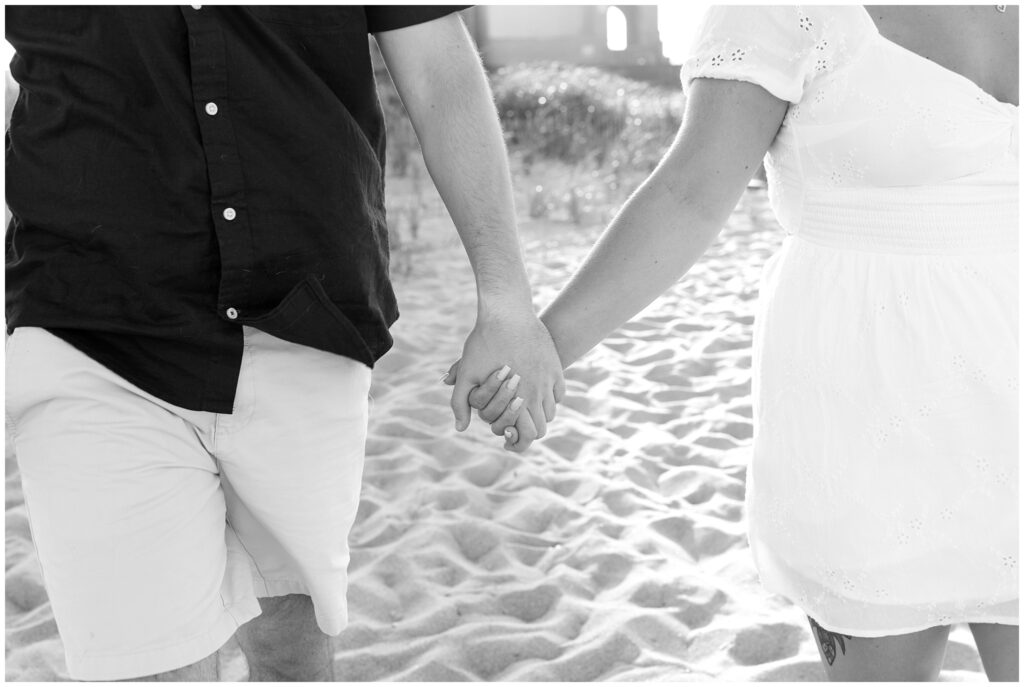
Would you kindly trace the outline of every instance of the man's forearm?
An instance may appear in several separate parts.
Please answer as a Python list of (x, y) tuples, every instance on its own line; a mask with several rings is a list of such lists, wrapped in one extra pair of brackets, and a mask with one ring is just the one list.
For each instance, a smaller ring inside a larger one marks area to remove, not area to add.
[(454, 16), (430, 23), (434, 34), (430, 51), (425, 54), (405, 43), (410, 37), (381, 35), (379, 41), (394, 80), (415, 128), (429, 172), (454, 221), (475, 272), (481, 307), (491, 303), (500, 308), (509, 302), (530, 302), (530, 292), (518, 239), (509, 168), (502, 132), (485, 74), (469, 35), (459, 18)]

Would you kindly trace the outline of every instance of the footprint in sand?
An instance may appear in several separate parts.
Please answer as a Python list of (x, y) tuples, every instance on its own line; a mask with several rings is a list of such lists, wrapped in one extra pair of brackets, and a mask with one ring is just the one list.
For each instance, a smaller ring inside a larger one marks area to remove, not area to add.
[(730, 419), (721, 422), (717, 422), (712, 425), (711, 429), (716, 432), (723, 434), (739, 441), (744, 441), (752, 438), (753, 434), (753, 425), (749, 420), (743, 419)]
[(635, 566), (635, 562), (632, 558), (621, 553), (608, 553), (594, 556), (589, 563), (594, 568), (591, 573), (591, 578), (599, 590), (605, 591), (616, 587), (624, 581), (633, 570)]
[(730, 599), (728, 595), (720, 589), (706, 588), (698, 588), (693, 590), (682, 592), (676, 602), (678, 607), (674, 615), (686, 625), (690, 630), (705, 627), (711, 623)]
[(693, 443), (706, 448), (727, 450), (737, 447), (737, 440), (730, 436), (716, 432), (710, 432), (694, 439)]
[(506, 471), (506, 461), (503, 456), (488, 456), (481, 461), (461, 470), (461, 475), (474, 485), (481, 488), (489, 487), (496, 483)]
[(702, 465), (686, 465), (671, 469), (660, 476), (658, 481), (660, 492), (666, 496), (682, 498), (695, 505), (708, 501), (717, 493), (736, 500), (742, 500), (744, 496), (744, 486), (742, 482), (725, 474), (719, 469)]
[(5, 681), (40, 682), (69, 681), (64, 660), (64, 650), (63, 645), (57, 637), (31, 646), (24, 647), (18, 651), (9, 653), (5, 663)]
[(646, 613), (629, 619), (624, 626), (624, 631), (640, 645), (676, 658), (685, 656), (687, 628), (666, 615)]
[(472, 675), (443, 664), (437, 661), (431, 661), (423, 665), (415, 667), (411, 670), (393, 678), (398, 682), (472, 682), (474, 679)]
[(747, 348), (751, 347), (751, 341), (749, 337), (742, 334), (734, 334), (729, 336), (720, 336), (708, 344), (704, 349), (705, 354), (713, 354)]
[(679, 545), (696, 560), (705, 557), (717, 555), (740, 543), (743, 538), (743, 534), (728, 532), (720, 528), (704, 524), (696, 524), (692, 519), (685, 516), (672, 516), (654, 521), (650, 524), (651, 529)]
[(624, 365), (633, 366), (642, 366), (658, 362), (670, 360), (674, 358), (676, 354), (675, 348), (671, 349), (663, 349), (635, 357), (626, 358), (622, 361)]
[(334, 646), (337, 651), (348, 651), (376, 645), (381, 641), (380, 632), (361, 623), (352, 621), (334, 641)]
[(456, 524), (450, 529), (462, 555), (468, 560), (475, 563), (488, 553), (495, 549), (500, 543), (500, 537), (486, 526), (479, 523), (470, 521)]
[(739, 665), (754, 665), (772, 662), (792, 657), (798, 653), (805, 631), (803, 627), (785, 623), (771, 623), (742, 628), (736, 635), (728, 653)]
[(523, 497), (512, 502), (516, 508), (512, 513), (499, 515), (500, 521), (512, 529), (532, 534), (541, 534), (546, 532), (555, 520), (568, 513), (568, 508), (560, 502), (555, 502), (550, 491), (535, 488), (524, 492), (520, 492)]
[(631, 487), (624, 487), (605, 491), (601, 498), (605, 505), (612, 514), (618, 517), (626, 517), (631, 515), (644, 508), (644, 504), (642, 500), (642, 496), (638, 494), (636, 489)]
[(414, 425), (402, 420), (395, 420), (393, 421), (383, 422), (375, 426), (375, 434), (406, 440), (433, 440), (436, 436), (436, 432), (423, 429), (419, 429)]
[(607, 426), (608, 431), (626, 440), (638, 432), (638, 428), (628, 423), (611, 425)]
[(6, 635), (6, 645), (8, 650), (33, 644), (44, 641), (58, 635), (57, 627), (49, 603), (44, 603), (37, 606), (26, 614), (19, 616), (8, 615), (8, 625)]
[(401, 631), (404, 637), (435, 637), (454, 628), (462, 622), (462, 615), (455, 605), (449, 604), (438, 608), (434, 608), (422, 616), (410, 619), (402, 623)]
[(361, 524), (380, 510), (380, 505), (367, 496), (363, 496), (359, 504), (356, 515), (355, 524)]
[(608, 678), (608, 674), (617, 664), (632, 665), (640, 655), (640, 648), (623, 632), (617, 632), (599, 641), (595, 646), (571, 653), (569, 657), (552, 663), (556, 681), (589, 682)]
[(507, 550), (522, 564), (528, 567), (535, 567), (551, 550), (552, 546), (540, 546), (514, 543), (510, 543), (506, 545)]
[(30, 527), (24, 505), (9, 509), (5, 514), (5, 534), (8, 539), (15, 537), (31, 541)]
[(498, 603), (502, 614), (513, 617), (528, 623), (536, 622), (548, 614), (557, 604), (562, 595), (562, 591), (556, 586), (549, 584), (543, 584), (530, 589), (512, 591), (498, 596)]
[(627, 421), (631, 423), (648, 423), (661, 424), (670, 422), (678, 418), (678, 413), (670, 411), (656, 411), (645, 409), (630, 412), (627, 416)]
[(572, 428), (562, 428), (555, 424), (554, 431), (556, 432), (545, 437), (541, 445), (564, 461), (573, 461), (580, 455), (590, 437)]
[(434, 503), (438, 510), (445, 511), (449, 511), (464, 507), (468, 502), (469, 498), (464, 489), (446, 489), (437, 492), (434, 496)]
[(44, 587), (38, 562), (34, 555), (29, 555), (6, 572), (5, 579), (6, 600), (21, 609), (27, 611), (35, 608), (48, 601), (48, 597)]
[(793, 658), (780, 664), (768, 666), (761, 670), (745, 676), (744, 681), (757, 682), (814, 682), (823, 683), (827, 681), (827, 676), (820, 660), (813, 658)]
[(584, 394), (578, 393), (568, 392), (561, 403), (565, 407), (583, 415), (589, 415), (592, 405), (591, 401)]
[(566, 371), (564, 376), (566, 381), (573, 381), (581, 383), (587, 388), (592, 387), (610, 376), (610, 371), (606, 368), (594, 365), (584, 366), (572, 366)]
[(464, 645), (466, 661), (473, 672), (486, 680), (493, 678), (513, 665), (522, 661), (533, 660), (549, 661), (560, 656), (564, 650), (561, 644), (541, 635), (516, 635), (511, 637), (490, 637), (477, 641), (469, 641)]
[(674, 605), (682, 593), (675, 584), (654, 580), (646, 580), (638, 586), (629, 598), (629, 602), (643, 608), (666, 608)]

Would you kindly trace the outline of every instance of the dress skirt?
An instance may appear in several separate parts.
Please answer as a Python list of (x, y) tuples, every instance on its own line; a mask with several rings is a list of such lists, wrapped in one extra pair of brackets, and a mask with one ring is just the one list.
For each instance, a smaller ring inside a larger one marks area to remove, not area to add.
[(793, 601), (826, 629), (856, 636), (885, 636), (960, 622), (1018, 623), (1018, 273), (1016, 199), (941, 207), (922, 196), (917, 210), (906, 208), (906, 194), (880, 192), (868, 209), (861, 199), (847, 207), (832, 193), (827, 204), (807, 203), (799, 232), (790, 236), (765, 268), (754, 345), (754, 449), (747, 494), (750, 543), (763, 585)]

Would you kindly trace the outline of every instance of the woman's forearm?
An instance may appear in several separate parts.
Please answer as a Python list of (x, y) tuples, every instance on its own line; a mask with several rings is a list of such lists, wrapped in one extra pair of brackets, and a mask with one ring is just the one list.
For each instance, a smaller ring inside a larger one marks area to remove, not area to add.
[(570, 365), (649, 304), (680, 278), (699, 258), (718, 233), (725, 218), (710, 216), (656, 172), (632, 196), (609, 226), (575, 275), (542, 314), (541, 319), (549, 329), (564, 367)]
[(563, 365), (567, 367), (660, 295), (694, 264), (721, 229), (774, 138), (785, 115), (788, 104), (758, 86), (744, 82), (697, 79), (691, 88), (684, 122), (677, 139), (654, 172), (623, 207), (569, 283), (542, 314), (541, 319), (549, 329)]

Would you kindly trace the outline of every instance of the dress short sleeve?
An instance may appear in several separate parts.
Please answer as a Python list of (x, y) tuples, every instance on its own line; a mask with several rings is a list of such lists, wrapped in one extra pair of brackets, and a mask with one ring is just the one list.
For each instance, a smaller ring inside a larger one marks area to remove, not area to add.
[(826, 66), (822, 61), (830, 48), (824, 34), (824, 22), (814, 15), (814, 8), (805, 9), (794, 6), (714, 6), (707, 12), (694, 44), (694, 51), (682, 66), (681, 75), (684, 90), (688, 90), (694, 78), (711, 78), (746, 81), (759, 85), (780, 99), (793, 103), (799, 102), (809, 80)]

